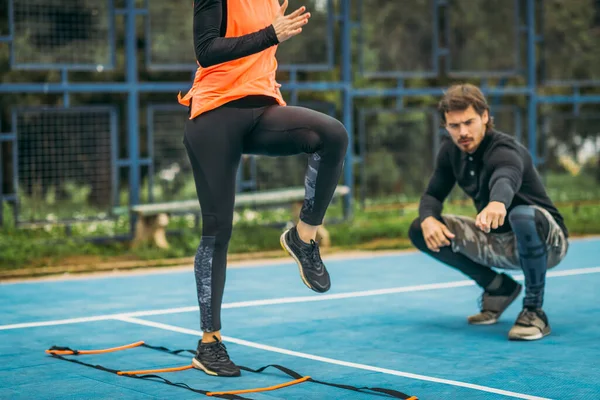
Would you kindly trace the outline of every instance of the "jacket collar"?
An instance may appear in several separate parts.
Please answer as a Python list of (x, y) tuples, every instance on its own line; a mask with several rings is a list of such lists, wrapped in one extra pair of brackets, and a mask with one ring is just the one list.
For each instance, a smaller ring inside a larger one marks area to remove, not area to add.
[(486, 131), (483, 139), (476, 151), (473, 153), (468, 153), (461, 150), (462, 155), (461, 159), (464, 160), (470, 156), (475, 160), (481, 160), (485, 152), (492, 140), (492, 137), (494, 133), (492, 129), (491, 131)]

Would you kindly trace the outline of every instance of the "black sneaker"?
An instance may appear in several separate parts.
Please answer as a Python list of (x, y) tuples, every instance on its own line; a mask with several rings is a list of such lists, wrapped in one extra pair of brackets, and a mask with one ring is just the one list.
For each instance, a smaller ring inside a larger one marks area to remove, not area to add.
[(534, 309), (524, 308), (519, 315), (514, 325), (509, 332), (508, 336), (510, 340), (538, 340), (550, 334), (551, 330), (546, 313), (540, 308)]
[(241, 375), (240, 368), (233, 363), (230, 359), (224, 344), (215, 337), (216, 342), (204, 343), (200, 340), (199, 341), (196, 354), (192, 361), (194, 368), (202, 370), (206, 373), (213, 376), (236, 377)]
[(298, 265), (301, 277), (305, 285), (316, 292), (322, 293), (328, 291), (331, 286), (330, 278), (326, 268), (322, 261), (319, 250), (318, 243), (313, 240), (308, 244), (302, 241), (298, 234), (295, 226), (281, 234), (280, 243), (284, 250), (294, 258)]

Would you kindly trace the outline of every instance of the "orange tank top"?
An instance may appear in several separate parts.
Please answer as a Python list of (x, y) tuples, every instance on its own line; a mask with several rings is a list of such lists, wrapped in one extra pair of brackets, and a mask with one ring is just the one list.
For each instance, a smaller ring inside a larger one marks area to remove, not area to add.
[[(192, 87), (185, 96), (178, 95), (179, 103), (186, 106), (192, 105), (190, 119), (232, 101), (250, 95), (265, 95), (275, 98), (280, 105), (286, 105), (276, 82), (277, 61), (275, 57), (277, 46), (275, 45), (256, 54), (204, 68), (199, 65), (197, 69)], [(237, 37), (255, 32), (270, 25), (280, 7), (278, 0), (233, 0), (228, 3), (226, 37)], [(257, 2), (268, 6), (257, 6)]]

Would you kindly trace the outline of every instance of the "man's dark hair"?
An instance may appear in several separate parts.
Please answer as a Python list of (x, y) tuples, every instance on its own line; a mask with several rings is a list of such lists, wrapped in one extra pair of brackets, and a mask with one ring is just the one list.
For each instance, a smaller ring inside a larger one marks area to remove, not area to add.
[(484, 111), (488, 111), (489, 120), (486, 126), (487, 130), (490, 130), (494, 128), (493, 118), (489, 115), (490, 109), (485, 97), (481, 91), (477, 86), (470, 84), (458, 84), (450, 87), (445, 93), (439, 103), (438, 108), (441, 118), (442, 126), (446, 126), (446, 120), (445, 113), (455, 111), (461, 111), (466, 110), (469, 106), (473, 106), (474, 110), (481, 116), (483, 115)]

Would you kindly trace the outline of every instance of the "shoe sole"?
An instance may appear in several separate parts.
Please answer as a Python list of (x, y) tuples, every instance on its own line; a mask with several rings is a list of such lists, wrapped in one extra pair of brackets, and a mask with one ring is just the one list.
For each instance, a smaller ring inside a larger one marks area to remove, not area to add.
[(303, 272), (303, 270), (300, 262), (296, 256), (291, 249), (290, 249), (285, 240), (285, 236), (288, 232), (289, 230), (284, 232), (283, 233), (280, 237), (280, 242), (281, 246), (296, 262), (297, 263), (301, 279), (308, 288), (312, 290), (315, 290), (308, 282)]
[(198, 369), (203, 371), (207, 374), (212, 376), (231, 377), (236, 377), (241, 375), (242, 374), (230, 375), (221, 375), (207, 368), (195, 358), (192, 359), (192, 364), (195, 369)]
[(469, 320), (468, 321), (469, 324), (472, 325), (490, 325), (495, 324), (498, 322), (498, 318), (496, 318), (496, 319), (484, 321), (478, 322), (473, 322)]
[(214, 376), (218, 376), (219, 375), (215, 372), (207, 368), (201, 363), (194, 358), (192, 360), (192, 364), (194, 367), (195, 368), (204, 371), (206, 374)]
[(541, 339), (547, 336), (551, 333), (551, 330), (549, 326), (542, 331), (535, 335), (527, 336), (519, 336), (515, 335), (513, 336), (509, 334), (509, 340), (514, 341), (532, 341)]
[(497, 323), (500, 317), (516, 299), (520, 294), (522, 292), (523, 286), (519, 283), (517, 289), (513, 292), (509, 298), (507, 305), (500, 311), (494, 320), (487, 321), (483, 322), (472, 322), (468, 320), (469, 325), (491, 325)]

